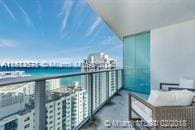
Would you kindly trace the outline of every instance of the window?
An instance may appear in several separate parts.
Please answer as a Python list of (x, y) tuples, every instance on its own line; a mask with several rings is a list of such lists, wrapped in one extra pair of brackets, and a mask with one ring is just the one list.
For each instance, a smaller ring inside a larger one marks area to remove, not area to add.
[(54, 122), (50, 121), (49, 124), (52, 124)]
[(53, 116), (52, 114), (49, 118), (49, 119), (53, 118)]
[(17, 120), (14, 120), (5, 124), (4, 130), (17, 129)]
[(24, 119), (24, 123), (25, 122), (30, 120), (30, 117), (26, 117), (28, 118)]
[(31, 126), (29, 125), (31, 124), (28, 124), (24, 126), (25, 129)]

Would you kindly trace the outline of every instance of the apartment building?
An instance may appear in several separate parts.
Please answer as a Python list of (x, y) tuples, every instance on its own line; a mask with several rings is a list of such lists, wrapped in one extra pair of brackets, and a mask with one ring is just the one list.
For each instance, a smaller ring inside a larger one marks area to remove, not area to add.
[[(69, 87), (63, 88), (61, 88), (57, 85), (59, 85), (59, 80), (58, 82), (56, 78), (55, 80), (51, 80), (46, 84), (51, 88), (47, 90), (46, 109), (46, 129), (49, 130), (70, 130), (77, 126), (83, 119), (87, 117), (87, 106), (87, 95), (86, 91), (82, 88), (78, 86), (78, 84)], [(12, 91), (13, 89), (12, 94), (9, 88), (9, 93), (5, 93), (5, 92), (1, 94), (0, 103), (0, 110), (1, 114), (0, 119), (0, 130), (34, 130), (35, 128), (35, 124), (34, 99), (34, 95), (31, 93), (24, 93), (27, 87), (28, 88), (29, 88), (29, 84), (24, 84), (26, 85), (14, 86), (13, 85)], [(33, 85), (35, 84), (30, 84)]]
[[(81, 72), (97, 71), (98, 70), (111, 69), (116, 68), (116, 62), (106, 54), (102, 53), (94, 53), (88, 55), (87, 59), (84, 59), (83, 63), (81, 65)], [(93, 96), (94, 94), (93, 101), (93, 109), (97, 108), (99, 105), (100, 104), (105, 101), (106, 97), (106, 92), (105, 94), (106, 88), (106, 73), (96, 73), (98, 74), (93, 74)], [(112, 95), (116, 90), (116, 84), (115, 80), (116, 76), (116, 72), (115, 71), (111, 71), (110, 73), (109, 71), (109, 95)], [(84, 86), (88, 86), (86, 85), (88, 78), (87, 76), (81, 76), (81, 85)], [(85, 88), (86, 90), (88, 89), (86, 88)]]

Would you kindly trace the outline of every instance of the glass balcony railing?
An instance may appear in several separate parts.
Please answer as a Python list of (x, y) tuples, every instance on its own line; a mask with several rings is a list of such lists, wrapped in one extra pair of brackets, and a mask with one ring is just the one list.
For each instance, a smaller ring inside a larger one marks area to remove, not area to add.
[[(15, 84), (0, 86), (0, 128), (2, 128), (4, 130), (15, 130), (19, 128), (30, 129), (34, 129), (34, 123), (33, 123), (35, 119), (34, 118), (35, 112), (34, 114), (35, 104), (35, 82), (27, 82), (25, 83)], [(23, 123), (17, 123), (22, 120)]]
[(108, 103), (109, 99), (123, 87), (123, 69), (113, 69), (111, 70), (105, 70), (89, 72), (79, 73), (75, 73), (65, 74), (47, 77), (37, 78), (14, 79), (9, 81), (0, 82), (0, 129), (5, 130), (67, 130), (78, 129), (84, 125), (88, 120), (92, 119), (95, 114), (99, 110), (107, 103)]

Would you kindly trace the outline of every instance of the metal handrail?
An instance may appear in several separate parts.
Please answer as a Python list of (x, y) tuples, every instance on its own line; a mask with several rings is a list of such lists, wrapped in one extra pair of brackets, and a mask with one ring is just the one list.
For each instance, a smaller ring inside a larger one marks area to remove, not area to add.
[(113, 71), (122, 70), (124, 69), (120, 68), (118, 69), (108, 69), (96, 71), (84, 72), (80, 72), (68, 73), (53, 75), (49, 76), (37, 77), (29, 77), (15, 78), (7, 80), (1, 81), (0, 79), (0, 87), (3, 86), (11, 85), (16, 84), (26, 83), (31, 82), (35, 82), (37, 81), (48, 80), (62, 78), (74, 76), (77, 76), (91, 74), (100, 73)]

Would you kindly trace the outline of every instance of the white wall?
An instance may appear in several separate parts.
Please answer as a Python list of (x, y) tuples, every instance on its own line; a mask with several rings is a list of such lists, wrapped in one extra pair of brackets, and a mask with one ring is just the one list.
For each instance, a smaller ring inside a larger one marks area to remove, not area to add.
[(151, 85), (152, 89), (158, 89), (159, 87), (159, 83), (162, 82), (175, 82), (177, 83), (180, 77), (190, 77), (195, 79), (195, 20), (191, 20), (186, 22), (173, 25), (157, 29), (151, 31)]

